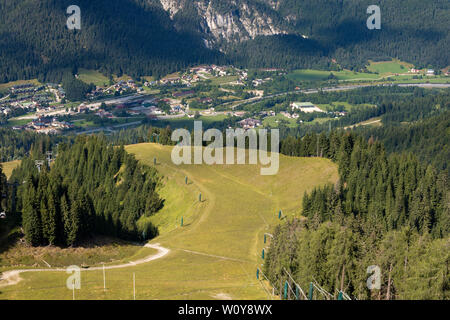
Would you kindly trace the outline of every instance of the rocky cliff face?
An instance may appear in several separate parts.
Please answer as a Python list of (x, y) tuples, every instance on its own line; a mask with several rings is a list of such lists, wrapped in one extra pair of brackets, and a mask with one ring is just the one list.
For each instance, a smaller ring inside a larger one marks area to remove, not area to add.
[(237, 42), (248, 40), (261, 35), (274, 35), (287, 33), (275, 25), (274, 19), (270, 11), (276, 8), (276, 1), (269, 1), (266, 11), (248, 1), (223, 0), (227, 5), (227, 10), (221, 10), (217, 8), (217, 1), (209, 0), (160, 0), (162, 7), (169, 13), (172, 19), (179, 11), (182, 15), (184, 9), (187, 4), (186, 1), (190, 1), (195, 8), (201, 21), (200, 25), (201, 31), (204, 35), (205, 39), (208, 43)]
[(160, 0), (162, 7), (163, 5), (164, 10), (168, 12), (170, 15), (172, 19), (176, 13), (180, 10), (182, 9), (185, 4), (185, 0)]

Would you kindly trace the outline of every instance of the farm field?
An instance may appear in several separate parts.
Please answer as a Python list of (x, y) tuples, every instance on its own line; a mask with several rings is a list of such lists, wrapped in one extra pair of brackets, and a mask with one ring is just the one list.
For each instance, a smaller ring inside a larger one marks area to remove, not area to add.
[(377, 72), (380, 74), (398, 74), (405, 73), (409, 72), (410, 69), (414, 67), (413, 65), (408, 63), (397, 60), (393, 60), (391, 61), (384, 61), (378, 62), (368, 61), (370, 62), (368, 67), (367, 68), (368, 70), (373, 72)]
[(412, 64), (394, 59), (395, 60), (377, 62), (369, 61), (368, 70), (375, 73), (369, 73), (355, 72), (348, 70), (339, 71), (307, 70), (295, 70), (287, 75), (289, 79), (296, 81), (325, 81), (329, 77), (331, 73), (335, 76), (338, 81), (346, 82), (351, 81), (359, 82), (370, 81), (386, 81), (404, 83), (421, 83), (425, 82), (436, 83), (449, 83), (450, 77), (438, 76), (431, 77), (423, 76), (423, 79), (412, 79), (416, 75), (409, 73), (410, 69), (414, 67)]
[[(273, 176), (260, 176), (260, 165), (187, 165), (175, 166), (171, 160), (172, 147), (152, 144), (127, 145), (126, 150), (148, 165), (152, 165), (155, 157), (157, 170), (164, 176), (160, 192), (166, 200), (164, 208), (150, 219), (159, 227), (160, 235), (150, 242), (171, 250), (166, 256), (151, 262), (127, 268), (106, 271), (106, 291), (103, 290), (102, 270), (82, 270), (82, 289), (75, 291), (76, 299), (133, 299), (133, 272), (136, 278), (136, 299), (272, 299), (271, 289), (267, 284), (256, 280), (256, 268), (262, 263), (261, 251), (267, 244), (263, 244), (263, 235), (280, 222), (277, 211), (282, 210), (284, 216), (290, 217), (299, 213), (303, 194), (315, 186), (336, 182), (338, 177), (336, 165), (329, 160), (317, 158), (296, 158), (280, 155), (280, 169), (278, 174)], [(65, 285), (68, 275), (63, 272), (30, 272), (19, 275), (23, 280), (16, 285), (0, 288), (0, 299), (72, 299), (72, 293)], [(199, 202), (199, 193), (203, 196)]]
[(8, 120), (6, 125), (4, 126), (7, 127), (24, 126), (32, 121), (32, 119), (20, 119), (16, 118), (14, 119), (10, 119)]
[(234, 81), (238, 80), (238, 76), (225, 76), (221, 77), (215, 77), (211, 79), (211, 84), (216, 85), (221, 85), (226, 84), (232, 82), (236, 82)]
[(358, 109), (371, 107), (375, 107), (374, 105), (366, 104), (351, 104), (347, 102), (335, 101), (330, 104), (317, 104), (317, 106), (321, 109), (325, 111), (335, 111), (335, 107), (340, 107), (344, 110), (348, 112)]
[(340, 81), (357, 80), (375, 80), (381, 77), (380, 75), (374, 74), (363, 73), (348, 71), (332, 71), (312, 70), (309, 69), (305, 70), (296, 70), (289, 74), (288, 73), (288, 78), (295, 81), (322, 81), (326, 80), (332, 72), (336, 78)]

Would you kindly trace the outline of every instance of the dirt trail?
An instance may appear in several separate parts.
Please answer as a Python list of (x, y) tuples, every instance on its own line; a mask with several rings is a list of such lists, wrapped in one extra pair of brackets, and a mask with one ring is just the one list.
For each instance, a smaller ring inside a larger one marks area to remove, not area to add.
[[(2, 273), (0, 279), (0, 288), (8, 286), (15, 285), (23, 279), (20, 276), (21, 273), (30, 272), (65, 272), (68, 270), (65, 268), (48, 268), (46, 269), (24, 269), (7, 271)], [(116, 269), (131, 267), (149, 262), (154, 260), (159, 259), (167, 255), (171, 250), (160, 246), (158, 242), (157, 244), (147, 244), (143, 246), (149, 248), (158, 250), (157, 253), (142, 259), (121, 264), (109, 266), (105, 266), (105, 270)], [(82, 271), (89, 271), (102, 270), (103, 266), (99, 267), (95, 267), (84, 269)]]

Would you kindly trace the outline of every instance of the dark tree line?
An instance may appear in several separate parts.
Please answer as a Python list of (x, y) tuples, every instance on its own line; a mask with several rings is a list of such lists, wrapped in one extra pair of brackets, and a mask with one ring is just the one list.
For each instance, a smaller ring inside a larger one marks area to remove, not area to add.
[(61, 144), (58, 149), (58, 155), (51, 167), (45, 166), (38, 172), (32, 159), (28, 158), (24, 159), (20, 167), (13, 172), (12, 181), (25, 181), (18, 191), (18, 199), (21, 204), (18, 209), (22, 214), (22, 223), (26, 239), (33, 245), (51, 245), (71, 246), (79, 244), (83, 239), (94, 234), (102, 234), (130, 240), (150, 239), (157, 234), (157, 230), (151, 223), (138, 227), (137, 222), (142, 216), (150, 216), (159, 211), (163, 203), (156, 190), (159, 182), (159, 177), (155, 169), (141, 165), (133, 156), (126, 153), (123, 147), (113, 147), (102, 137), (86, 137), (82, 136), (77, 138), (73, 145)]
[[(266, 259), (265, 270), (270, 280), (275, 284), (288, 280), (283, 267), (295, 275), (296, 281), (307, 289), (310, 281), (316, 281), (328, 291), (337, 296), (337, 291), (341, 290), (360, 299), (447, 299), (450, 294), (450, 280), (448, 271), (449, 255), (450, 210), (449, 201), (450, 188), (447, 176), (430, 165), (423, 164), (410, 154), (398, 154), (388, 155), (382, 144), (371, 139), (367, 140), (352, 133), (334, 132), (328, 135), (307, 135), (302, 139), (288, 138), (281, 143), (281, 152), (288, 155), (307, 156), (321, 156), (329, 158), (336, 162), (339, 168), (339, 180), (337, 184), (317, 188), (303, 197), (303, 219), (295, 219), (277, 227)], [(382, 290), (370, 291), (366, 286), (367, 274), (365, 269), (371, 265), (378, 265), (383, 269)]]
[(5, 162), (20, 159), (28, 155), (33, 154), (35, 158), (44, 157), (46, 151), (52, 150), (56, 144), (67, 139), (66, 137), (51, 135), (44, 135), (28, 131), (19, 130), (21, 131), (0, 128), (0, 162)]
[(206, 49), (200, 36), (176, 30), (167, 12), (164, 11), (159, 1), (125, 0), (102, 0), (96, 1), (80, 0), (76, 3), (81, 9), (82, 21), (81, 30), (68, 30), (66, 26), (66, 10), (73, 2), (64, 0), (22, 1), (0, 0), (0, 52), (0, 82), (37, 78), (43, 82), (60, 82), (65, 72), (78, 67), (99, 70), (106, 74), (116, 74), (120, 76), (125, 73), (133, 77), (148, 75), (160, 77), (191, 65), (214, 61), (219, 62), (222, 55), (217, 52)]
[(0, 166), (0, 212), (5, 212), (6, 209), (7, 211), (7, 206), (8, 190), (7, 179), (4, 173), (3, 174), (3, 169), (1, 165)]
[(66, 73), (62, 79), (62, 85), (66, 93), (66, 98), (71, 101), (84, 101), (86, 98), (86, 94), (90, 92), (95, 89), (95, 85), (91, 84), (87, 84), (82, 81), (77, 79), (70, 73)]
[(385, 123), (383, 118), (383, 126), (371, 129), (361, 128), (357, 130), (367, 138), (373, 137), (382, 142), (388, 152), (393, 153), (407, 151), (416, 155), (421, 161), (431, 164), (438, 169), (447, 172), (447, 176), (450, 177), (450, 169), (449, 164), (450, 154), (449, 135), (448, 131), (450, 126), (450, 112), (447, 106), (447, 111), (442, 112), (429, 118), (410, 123)]

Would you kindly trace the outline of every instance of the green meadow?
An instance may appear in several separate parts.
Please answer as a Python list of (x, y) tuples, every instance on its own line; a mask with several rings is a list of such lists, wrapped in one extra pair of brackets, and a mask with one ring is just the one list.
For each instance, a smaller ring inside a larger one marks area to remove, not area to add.
[(15, 160), (13, 161), (0, 163), (0, 166), (2, 166), (2, 170), (8, 179), (11, 175), (13, 170), (20, 165), (21, 161), (22, 160)]
[(414, 65), (410, 64), (397, 60), (393, 60), (391, 61), (386, 61), (378, 62), (368, 61), (370, 62), (368, 67), (367, 68), (369, 71), (376, 72), (380, 74), (397, 74), (408, 73), (409, 71), (413, 66)]
[(380, 75), (365, 73), (355, 72), (346, 70), (342, 71), (330, 71), (314, 70), (306, 69), (304, 70), (296, 70), (288, 74), (288, 78), (295, 81), (325, 81), (329, 77), (331, 73), (340, 81), (366, 80), (376, 80), (380, 78)]
[(78, 73), (78, 79), (88, 84), (92, 83), (97, 86), (104, 86), (109, 84), (109, 79), (104, 75), (99, 72), (94, 70), (80, 69)]

